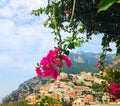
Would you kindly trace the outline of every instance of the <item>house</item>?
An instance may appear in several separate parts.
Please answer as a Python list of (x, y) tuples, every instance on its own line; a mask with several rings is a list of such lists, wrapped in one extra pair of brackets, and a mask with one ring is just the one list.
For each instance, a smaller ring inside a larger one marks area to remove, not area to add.
[(64, 95), (63, 99), (64, 101), (65, 102), (70, 102), (70, 99), (69, 95)]
[(72, 102), (72, 106), (85, 106), (85, 101), (84, 97), (82, 97)]
[(93, 102), (93, 95), (86, 95), (85, 98), (85, 102)]
[(62, 104), (49, 104), (46, 106), (62, 106)]
[(60, 88), (61, 86), (61, 82), (58, 80), (57, 79), (54, 83), (54, 89)]
[(32, 95), (28, 95), (26, 98), (27, 102), (28, 100), (27, 104), (32, 105), (34, 105), (37, 99), (39, 99), (41, 97), (37, 94), (30, 94)]

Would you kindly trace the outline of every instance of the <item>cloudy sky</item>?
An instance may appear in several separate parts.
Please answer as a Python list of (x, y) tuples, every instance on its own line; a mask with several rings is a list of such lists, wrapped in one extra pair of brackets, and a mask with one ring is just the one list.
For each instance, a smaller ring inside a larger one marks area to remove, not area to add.
[[(26, 80), (35, 76), (36, 76), (36, 74), (34, 70), (34, 68), (37, 62), (46, 54), (48, 50), (54, 48), (55, 43), (53, 39), (53, 35), (50, 33), (51, 31), (43, 26), (43, 21), (44, 23), (45, 16), (38, 17), (31, 15), (31, 11), (32, 9), (36, 9), (42, 6), (45, 6), (47, 0), (0, 0), (0, 87), (0, 99), (8, 94), (12, 91), (16, 89), (17, 89), (18, 85)], [(91, 42), (84, 44), (82, 48), (77, 48), (77, 50), (82, 50), (86, 52), (101, 52), (101, 48), (100, 43), (101, 36), (94, 36), (92, 41), (89, 41)]]

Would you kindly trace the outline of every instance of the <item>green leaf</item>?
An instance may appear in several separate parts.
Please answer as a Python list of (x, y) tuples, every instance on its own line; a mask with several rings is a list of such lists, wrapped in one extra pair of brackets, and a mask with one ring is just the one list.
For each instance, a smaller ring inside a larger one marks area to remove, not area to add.
[(95, 4), (95, 0), (92, 0), (94, 4)]
[(110, 48), (108, 48), (107, 51), (111, 52), (113, 50)]
[(49, 17), (44, 23), (45, 28), (48, 24), (48, 21), (50, 21)]
[(63, 72), (63, 69), (60, 68), (58, 69), (60, 73)]
[(81, 43), (80, 42), (76, 42), (73, 44), (77, 47), (79, 47)]
[(106, 54), (105, 56), (105, 54), (101, 54), (100, 59), (102, 61), (106, 60), (105, 59)]
[(37, 67), (40, 68), (40, 64), (38, 63), (37, 62)]
[(101, 0), (101, 1), (98, 6), (98, 12), (96, 13), (100, 13), (99, 12), (107, 10), (109, 7), (116, 3), (116, 0)]
[(69, 50), (65, 50), (64, 53), (67, 55), (69, 55), (70, 51), (69, 53)]
[(73, 42), (71, 43), (69, 43), (68, 48), (70, 49), (74, 49), (75, 47)]
[(104, 66), (103, 65), (99, 65), (98, 68), (101, 72), (102, 71), (104, 70)]

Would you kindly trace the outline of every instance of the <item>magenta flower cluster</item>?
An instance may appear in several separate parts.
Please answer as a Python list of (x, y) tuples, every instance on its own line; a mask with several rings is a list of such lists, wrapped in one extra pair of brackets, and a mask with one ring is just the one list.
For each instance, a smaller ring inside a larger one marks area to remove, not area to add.
[(101, 61), (98, 61), (96, 64), (97, 69), (101, 64)]
[(118, 84), (116, 83), (112, 83), (107, 87), (106, 92), (107, 92), (111, 95), (109, 96), (112, 96), (115, 100), (120, 98), (120, 88)]
[(64, 60), (66, 64), (69, 68), (72, 64), (71, 61), (69, 57), (61, 53), (61, 49), (59, 47), (57, 48), (53, 49), (55, 50), (50, 50), (48, 54), (46, 55), (48, 56), (43, 57), (40, 62), (37, 66), (35, 70), (37, 74), (38, 77), (42, 77), (42, 76), (46, 77), (50, 76), (54, 79), (57, 79), (57, 77), (59, 74), (59, 68), (60, 70), (63, 66), (63, 62)]

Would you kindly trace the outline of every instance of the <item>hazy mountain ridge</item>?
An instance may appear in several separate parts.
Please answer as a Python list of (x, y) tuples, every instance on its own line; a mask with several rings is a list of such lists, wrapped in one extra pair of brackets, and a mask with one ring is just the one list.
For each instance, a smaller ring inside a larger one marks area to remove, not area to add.
[[(96, 63), (99, 61), (100, 53), (91, 53), (87, 52), (89, 53), (81, 52), (77, 53), (79, 52), (75, 53), (72, 53), (68, 56), (71, 58), (72, 62), (72, 67), (70, 68), (65, 67), (64, 69), (66, 73), (71, 73), (76, 74), (82, 71), (91, 72), (98, 72), (98, 69), (96, 67)], [(113, 54), (109, 54), (106, 56), (106, 60), (108, 63), (107, 64), (111, 63), (115, 58), (115, 55)]]
[[(92, 72), (98, 72), (98, 69), (95, 67), (96, 63), (99, 59), (100, 54), (98, 53), (87, 53), (81, 52), (79, 53), (72, 53), (68, 56), (71, 58), (72, 62), (72, 67), (70, 68), (66, 68), (68, 67), (64, 66), (65, 73), (74, 74), (80, 73), (81, 71)], [(3, 97), (3, 101), (2, 99), (3, 103), (12, 101), (16, 101), (20, 100), (24, 98), (28, 95), (34, 92), (38, 92), (39, 88), (46, 83), (47, 83), (48, 80), (49, 82), (49, 78), (45, 79), (46, 78), (42, 78), (38, 79), (37, 77), (34, 77), (30, 79), (21, 84), (20, 85), (17, 90), (13, 91), (12, 93), (8, 95), (4, 98)], [(111, 54), (107, 55), (107, 59), (110, 63), (111, 62), (114, 60), (115, 55)]]

